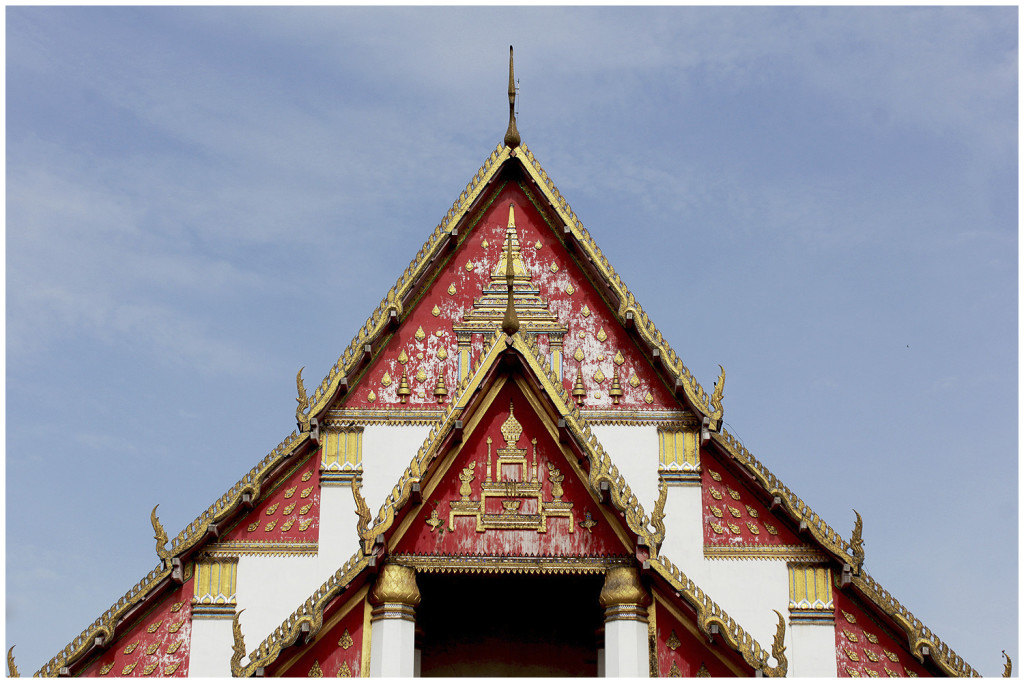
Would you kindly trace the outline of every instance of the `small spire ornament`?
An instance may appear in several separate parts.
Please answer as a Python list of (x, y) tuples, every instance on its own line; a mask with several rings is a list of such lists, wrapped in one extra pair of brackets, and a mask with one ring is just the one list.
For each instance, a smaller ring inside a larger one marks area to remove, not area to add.
[(619, 381), (618, 368), (616, 368), (613, 374), (612, 383), (608, 393), (612, 398), (614, 404), (619, 406), (623, 391)]
[(400, 381), (397, 391), (397, 394), (401, 403), (403, 404), (407, 403), (408, 397), (411, 393), (411, 392), (406, 371), (403, 369), (402, 375)]
[(444, 403), (446, 397), (448, 393), (444, 380), (443, 373), (439, 373), (434, 391), (433, 393), (436, 399), (437, 403)]
[(508, 88), (509, 108), (509, 123), (508, 128), (504, 137), (504, 144), (510, 148), (515, 148), (520, 145), (521, 139), (516, 125), (515, 114), (515, 94), (516, 96), (514, 77), (513, 54), (513, 46), (510, 45), (509, 78)]
[[(506, 335), (513, 336), (519, 329), (520, 325), (515, 311), (514, 300), (514, 277), (512, 247), (512, 239), (506, 240), (506, 274), (505, 276), (508, 289), (506, 311), (502, 323), (502, 330)], [(510, 203), (509, 210), (509, 223), (510, 227), (514, 227), (514, 205)]]
[(582, 366), (579, 366), (572, 393), (577, 405), (582, 406), (586, 396), (586, 391), (583, 384), (582, 370)]

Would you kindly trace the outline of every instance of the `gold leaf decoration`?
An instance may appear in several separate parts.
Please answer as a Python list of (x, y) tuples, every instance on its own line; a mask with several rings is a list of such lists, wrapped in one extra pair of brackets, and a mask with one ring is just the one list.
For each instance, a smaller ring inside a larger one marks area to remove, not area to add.
[(175, 602), (171, 607), (169, 611), (173, 613), (174, 612), (178, 612), (183, 607), (184, 603), (185, 602)]
[(304, 531), (307, 530), (312, 523), (313, 521), (312, 519), (308, 519), (301, 522), (299, 528), (300, 531)]
[(558, 272), (559, 268), (555, 263), (551, 263), (550, 268), (551, 272), (554, 273)]
[(348, 629), (346, 628), (338, 642), (339, 646), (346, 650), (350, 648), (354, 643), (354, 642)]
[(712, 497), (716, 500), (721, 500), (723, 497), (722, 493), (714, 487), (709, 487), (709, 491)]
[(185, 620), (184, 619), (172, 625), (169, 625), (167, 629), (169, 633), (177, 633), (183, 624), (184, 624)]
[(571, 283), (567, 284), (565, 288), (565, 292), (570, 296), (574, 294), (576, 290), (573, 285)]
[(711, 528), (717, 533), (722, 534), (725, 532), (724, 528), (716, 522), (712, 521), (710, 524)]
[(99, 675), (103, 676), (107, 674), (115, 664), (112, 662), (108, 664), (103, 666), (99, 670)]
[(728, 522), (727, 524), (730, 530), (735, 534), (739, 534), (740, 532), (740, 528), (735, 524), (731, 522)]
[(434, 317), (436, 317), (440, 316), (441, 312), (439, 306), (435, 304), (431, 312)]
[(446, 348), (442, 347), (437, 350), (436, 356), (439, 360), (443, 360), (447, 359), (448, 355)]
[(709, 509), (715, 517), (719, 518), (723, 518), (723, 511), (718, 507), (713, 505), (709, 505)]
[(259, 527), (259, 522), (255, 522), (249, 525), (248, 524), (247, 530), (248, 532), (252, 532), (256, 531)]
[(310, 669), (307, 677), (323, 677), (323, 673), (318, 660), (314, 660), (314, 663)]
[(352, 675), (351, 670), (345, 661), (339, 668), (337, 672), (337, 677), (351, 677)]
[(291, 487), (286, 490), (283, 497), (287, 499), (292, 497), (297, 489), (297, 485), (296, 487)]
[(867, 632), (864, 633), (864, 634), (867, 640), (872, 643), (877, 644), (879, 641), (877, 636), (871, 633)]
[(605, 360), (605, 356), (603, 354), (599, 354), (596, 359), (600, 362)]
[(772, 535), (778, 535), (778, 533), (777, 528), (773, 526), (766, 523), (765, 522), (764, 526), (767, 532)]
[(312, 476), (312, 471), (308, 471), (301, 476), (301, 481), (304, 482), (308, 481)]
[(741, 512), (740, 510), (736, 508), (731, 506), (727, 506), (731, 515), (735, 518), (739, 518), (741, 516)]
[(865, 670), (869, 677), (879, 677), (878, 673), (870, 669), (865, 669)]
[(757, 535), (759, 534), (760, 530), (756, 523), (751, 521), (746, 521), (745, 524), (752, 534)]
[(401, 364), (405, 364), (409, 362), (409, 358), (404, 349), (402, 349), (397, 360)]
[(720, 482), (721, 480), (721, 475), (718, 473), (710, 469), (708, 469), (709, 476), (714, 480)]
[(414, 334), (415, 340), (421, 341), (425, 339), (426, 335), (422, 327), (423, 326), (419, 326)]
[(367, 396), (367, 400), (370, 404), (376, 401), (376, 394), (371, 390)]
[(600, 399), (602, 395), (600, 391), (595, 391), (593, 395), (594, 398), (596, 399)]
[(668, 673), (668, 677), (681, 677), (681, 672), (677, 665), (677, 664), (674, 660)]
[(310, 510), (312, 506), (312, 504), (311, 503), (304, 506), (299, 510), (299, 515), (303, 515), (307, 514)]
[(844, 668), (850, 677), (861, 677), (860, 673), (856, 670), (844, 664)]
[(745, 505), (746, 510), (749, 516), (753, 518), (758, 518), (758, 513), (753, 507), (749, 505)]
[(390, 376), (388, 372), (385, 372), (381, 380), (381, 385), (385, 387), (390, 386), (392, 382), (392, 378)]
[(595, 381), (599, 384), (605, 380), (606, 378), (602, 372), (599, 367), (593, 377), (594, 381)]
[(167, 647), (166, 652), (168, 654), (174, 654), (182, 645), (183, 641), (177, 641)]
[(730, 487), (726, 486), (726, 488), (730, 496), (735, 500), (740, 500), (741, 494)]
[(589, 317), (591, 314), (589, 307), (585, 304), (583, 308), (580, 313), (584, 317)]
[(712, 677), (709, 671), (706, 667), (703, 661), (695, 677)]
[(295, 522), (295, 518), (293, 518), (286, 521), (281, 527), (281, 531), (286, 532), (290, 531)]
[(123, 654), (130, 654), (139, 646), (139, 641), (135, 641), (123, 649)]
[(884, 655), (891, 661), (897, 663), (900, 661), (898, 655), (883, 648)]
[(672, 630), (668, 639), (666, 642), (667, 647), (673, 651), (674, 651), (681, 646), (681, 642), (678, 638), (673, 630)]
[(130, 674), (136, 666), (137, 662), (126, 665), (122, 670), (120, 675), (124, 676)]
[(859, 642), (859, 637), (855, 634), (844, 628), (842, 631), (843, 635), (851, 642)]
[(473, 265), (471, 261), (467, 261), (466, 265), (465, 266), (465, 270), (470, 273), (473, 269)]
[(888, 677), (903, 677), (898, 673), (890, 669), (886, 666), (883, 666), (883, 668)]
[(635, 374), (632, 374), (630, 378), (628, 383), (634, 388), (636, 388), (640, 385), (640, 381), (636, 376)]
[(858, 655), (858, 653), (849, 648), (843, 648), (845, 653), (851, 661), (857, 662), (861, 661)]
[(437, 337), (441, 337), (444, 335), (444, 331), (439, 329), (439, 330), (436, 331), (435, 334)]
[(581, 348), (577, 348), (574, 353), (573, 358), (578, 362), (582, 362), (584, 359), (584, 354)]
[(148, 665), (144, 668), (142, 672), (143, 676), (148, 676), (155, 670), (159, 663), (152, 663)]
[(481, 245), (483, 248), (487, 248), (489, 247), (489, 243), (487, 239), (485, 238), (484, 238), (481, 243)]
[(848, 622), (852, 624), (857, 623), (855, 616), (844, 610), (841, 611), (844, 617)]
[(543, 246), (540, 240), (537, 240), (535, 244), (535, 248), (539, 250)]
[(653, 395), (649, 392), (644, 396), (644, 401), (649, 404), (653, 403), (654, 399)]
[(264, 527), (264, 531), (268, 532), (273, 530), (276, 526), (277, 520), (271, 520), (271, 521), (267, 523)]
[(268, 507), (265, 511), (267, 515), (271, 515), (275, 513), (279, 507), (280, 503), (276, 503)]
[(578, 338), (583, 339), (587, 338), (586, 337), (586, 333), (584, 330), (580, 330), (577, 334)]
[(159, 647), (160, 643), (151, 643), (147, 648), (145, 652), (148, 656), (154, 653), (158, 647)]
[(168, 676), (172, 674), (176, 671), (180, 664), (180, 662), (177, 662), (164, 669), (163, 673)]
[(865, 649), (864, 653), (870, 661), (874, 662), (878, 662), (880, 659), (877, 654), (869, 650)]
[(163, 622), (163, 619), (152, 624), (147, 628), (147, 632), (150, 633), (154, 633), (160, 626)]
[(620, 366), (624, 364), (625, 360), (621, 352), (622, 351), (617, 351), (614, 357), (613, 356), (613, 361), (615, 364)]
[(455, 295), (457, 291), (454, 284), (450, 284), (450, 285), (447, 291), (449, 295), (453, 296)]
[(419, 368), (415, 376), (415, 379), (420, 382), (426, 381), (426, 374), (423, 368)]
[(308, 497), (312, 491), (314, 487), (310, 486), (302, 490), (299, 497), (304, 499)]
[(289, 504), (283, 511), (283, 515), (287, 516), (288, 514), (289, 516), (296, 506), (296, 503), (292, 502), (294, 503)]
[(607, 335), (602, 326), (598, 332), (596, 336), (599, 342), (603, 342), (607, 340)]
[(910, 669), (905, 669), (906, 676), (915, 678), (919, 676), (917, 673)]

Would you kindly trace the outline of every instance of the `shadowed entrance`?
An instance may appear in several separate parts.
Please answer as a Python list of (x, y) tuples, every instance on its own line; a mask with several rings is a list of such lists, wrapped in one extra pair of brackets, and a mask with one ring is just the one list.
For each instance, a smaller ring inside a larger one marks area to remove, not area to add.
[(604, 624), (598, 598), (603, 582), (603, 575), (420, 574), (416, 578), (423, 599), (417, 610), (417, 647), (421, 652), (421, 676), (506, 676), (529, 677), (597, 676), (598, 631)]

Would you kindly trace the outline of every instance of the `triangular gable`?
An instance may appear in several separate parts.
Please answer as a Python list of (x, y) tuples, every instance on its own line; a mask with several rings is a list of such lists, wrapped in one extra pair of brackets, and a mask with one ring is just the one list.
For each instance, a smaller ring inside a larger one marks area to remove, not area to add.
[(931, 675), (909, 652), (905, 638), (894, 635), (889, 628), (878, 622), (854, 600), (841, 591), (834, 591), (833, 596), (835, 608), (835, 625), (837, 675), (841, 677), (902, 677)]
[(277, 482), (267, 489), (252, 511), (242, 517), (223, 535), (218, 543), (218, 549), (249, 549), (267, 545), (310, 546), (315, 549), (318, 539), (320, 487), (320, 460), (313, 451), (288, 470)]
[[(707, 638), (714, 640), (716, 632), (735, 655), (728, 655), (733, 671), (760, 672), (773, 676), (786, 675), (784, 658), (776, 668), (767, 665), (768, 653), (683, 574), (663, 558), (648, 559), (663, 540), (662, 494), (653, 519), (648, 517), (604, 451), (560, 382), (553, 376), (540, 349), (528, 338), (496, 334), (490, 339), (471, 375), (461, 383), (445, 416), (431, 432), (371, 524), (365, 517), (359, 524), (364, 547), (251, 654), (248, 665), (232, 664), (236, 677), (281, 670), (277, 661), (284, 649), (306, 638), (295, 654), (289, 654), (295, 675), (309, 675), (307, 665), (313, 669), (310, 642), (328, 643), (319, 658), (335, 657), (329, 638), (318, 638), (319, 632), (355, 587), (368, 579), (371, 566), (377, 566), (390, 547), (392, 558), (415, 564), (415, 554), (394, 555), (397, 549), (414, 550), (427, 533), (422, 530), (434, 509), (429, 503), (431, 494), (449, 490), (450, 479), (444, 476), (457, 459), (457, 445), (465, 438), (469, 443), (475, 433), (485, 440), (495, 425), (505, 426), (510, 412), (502, 412), (500, 400), (521, 398), (533, 411), (523, 411), (527, 428), (548, 431), (550, 448), (554, 449), (553, 442), (574, 447), (585, 477), (569, 484), (569, 495), (586, 506), (597, 505), (604, 491), (608, 496), (600, 525), (613, 517), (631, 534), (628, 538), (604, 536), (609, 547), (620, 541), (625, 550), (632, 543), (634, 557), (663, 581), (662, 599), (671, 602), (677, 615), (691, 614), (691, 626)], [(437, 486), (430, 487), (433, 473), (440, 473)], [(772, 653), (782, 656), (781, 638)], [(551, 420), (543, 417), (559, 417), (552, 434)], [(468, 538), (455, 530), (452, 539)], [(414, 494), (429, 504), (417, 503)], [(451, 452), (447, 463), (439, 459)], [(554, 499), (549, 483), (546, 491)]]

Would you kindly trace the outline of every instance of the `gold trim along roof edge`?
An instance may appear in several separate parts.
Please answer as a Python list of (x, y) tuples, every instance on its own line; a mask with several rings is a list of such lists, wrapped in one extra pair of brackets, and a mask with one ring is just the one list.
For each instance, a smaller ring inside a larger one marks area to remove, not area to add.
[(720, 633), (730, 646), (739, 653), (748, 664), (768, 677), (786, 677), (788, 668), (788, 661), (784, 654), (781, 638), (777, 635), (771, 654), (778, 664), (773, 667), (767, 665), (769, 653), (729, 615), (665, 556), (658, 556), (649, 561), (650, 567), (658, 574), (663, 577), (696, 612), (698, 626), (703, 633), (708, 634), (712, 624), (717, 624), (720, 628)]
[(363, 345), (374, 342), (385, 330), (392, 310), (400, 319), (404, 313), (404, 301), (414, 286), (432, 265), (453, 229), (465, 216), (505, 163), (513, 159), (519, 161), (527, 174), (541, 190), (548, 202), (571, 231), (579, 246), (598, 271), (619, 301), (616, 316), (625, 326), (628, 314), (632, 314), (635, 330), (652, 351), (657, 351), (662, 365), (675, 379), (679, 380), (691, 404), (709, 419), (712, 430), (720, 428), (723, 412), (721, 386), (711, 396), (704, 390), (641, 307), (547, 174), (525, 144), (513, 151), (500, 143), (483, 164), (408, 266), (311, 395), (305, 415), (309, 417), (317, 415), (326, 408), (336, 393), (342, 379), (348, 377), (361, 362)]
[(193, 547), (205, 537), (208, 526), (230, 515), (241, 503), (243, 495), (248, 492), (254, 501), (258, 499), (263, 485), (265, 476), (308, 439), (309, 433), (299, 434), (293, 431), (242, 478), (206, 510), (177, 534), (171, 543), (167, 565), (159, 565), (150, 572), (79, 635), (38, 670), (34, 676), (51, 677), (58, 676), (61, 668), (71, 665), (88, 652), (97, 637), (106, 640), (113, 636), (120, 620), (137, 604), (143, 600), (171, 574), (170, 559), (179, 556)]
[[(778, 497), (784, 510), (795, 521), (806, 520), (809, 534), (839, 562), (855, 567), (860, 564), (852, 552), (851, 544), (845, 540), (742, 445), (736, 437), (724, 429), (711, 434), (712, 439), (746, 469), (771, 497)], [(929, 647), (929, 656), (942, 671), (950, 676), (967, 677), (981, 676), (978, 672), (939, 638), (863, 569), (859, 566), (859, 573), (852, 574), (853, 585), (867, 598), (904, 630), (908, 638), (908, 648), (917, 659), (924, 662), (923, 647)]]

